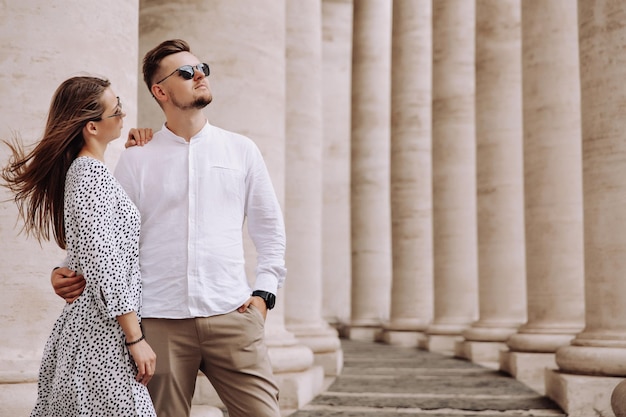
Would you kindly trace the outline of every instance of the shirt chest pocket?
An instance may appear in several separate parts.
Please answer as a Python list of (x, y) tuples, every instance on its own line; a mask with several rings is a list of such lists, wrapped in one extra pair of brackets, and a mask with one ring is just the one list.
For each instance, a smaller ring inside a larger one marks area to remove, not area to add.
[(207, 178), (200, 182), (202, 188), (197, 191), (202, 195), (201, 200), (213, 206), (218, 205), (222, 205), (233, 206), (229, 208), (243, 207), (245, 200), (245, 174), (240, 170), (216, 165), (212, 165), (206, 172)]

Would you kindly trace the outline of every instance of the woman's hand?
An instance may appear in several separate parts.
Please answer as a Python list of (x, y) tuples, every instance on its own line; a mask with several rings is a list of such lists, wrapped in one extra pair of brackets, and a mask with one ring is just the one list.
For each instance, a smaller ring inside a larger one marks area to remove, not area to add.
[(128, 346), (130, 353), (136, 364), (138, 372), (136, 378), (137, 381), (146, 386), (155, 373), (156, 363), (156, 355), (145, 339), (137, 343)]
[(125, 144), (125, 149), (133, 146), (143, 146), (151, 140), (153, 136), (153, 132), (151, 128), (131, 128), (128, 135), (128, 138)]

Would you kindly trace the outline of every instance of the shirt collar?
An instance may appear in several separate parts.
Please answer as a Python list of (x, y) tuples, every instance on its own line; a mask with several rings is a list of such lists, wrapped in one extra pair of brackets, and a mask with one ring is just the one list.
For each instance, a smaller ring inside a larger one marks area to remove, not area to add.
[[(187, 143), (185, 139), (173, 133), (167, 126), (165, 122), (162, 127), (162, 131), (166, 133), (166, 137), (170, 139), (174, 140), (178, 142)], [(212, 125), (207, 121), (203, 128), (191, 138), (190, 142), (196, 139), (199, 139), (203, 137), (207, 137), (209, 134), (210, 129), (211, 131)]]

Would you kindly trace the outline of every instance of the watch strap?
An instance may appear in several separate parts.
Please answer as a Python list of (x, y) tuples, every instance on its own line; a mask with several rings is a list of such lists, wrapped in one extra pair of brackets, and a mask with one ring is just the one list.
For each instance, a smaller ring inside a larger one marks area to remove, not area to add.
[(267, 309), (270, 310), (274, 308), (276, 299), (276, 296), (272, 293), (266, 291), (260, 290), (256, 290), (252, 292), (252, 296), (257, 296), (261, 298), (265, 301)]

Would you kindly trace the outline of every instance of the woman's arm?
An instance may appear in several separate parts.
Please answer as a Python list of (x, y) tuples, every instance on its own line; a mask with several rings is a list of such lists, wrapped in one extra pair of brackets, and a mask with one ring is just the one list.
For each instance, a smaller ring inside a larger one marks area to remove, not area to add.
[(156, 355), (152, 349), (146, 341), (137, 316), (134, 311), (116, 317), (125, 334), (126, 340), (126, 344), (137, 366), (138, 372), (136, 380), (146, 386), (154, 374), (156, 363)]

